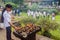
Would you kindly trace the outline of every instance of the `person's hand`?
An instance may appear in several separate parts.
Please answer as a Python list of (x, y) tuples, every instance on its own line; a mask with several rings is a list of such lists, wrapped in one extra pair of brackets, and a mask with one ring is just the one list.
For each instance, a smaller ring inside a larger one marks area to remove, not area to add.
[(18, 27), (15, 27), (15, 30), (20, 30), (22, 28)]

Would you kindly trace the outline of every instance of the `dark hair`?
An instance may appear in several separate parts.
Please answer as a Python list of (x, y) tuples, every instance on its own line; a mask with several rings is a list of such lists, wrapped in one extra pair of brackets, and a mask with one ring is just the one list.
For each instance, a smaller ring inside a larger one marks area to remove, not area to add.
[(12, 5), (10, 4), (6, 4), (6, 6), (4, 7), (8, 8), (12, 8)]
[(2, 12), (1, 19), (1, 23), (5, 22), (4, 21), (4, 19), (3, 15), (6, 9), (3, 9)]
[(8, 4), (5, 6), (6, 8), (3, 9), (1, 17), (1, 23), (5, 22), (4, 21), (4, 19), (3, 15), (6, 9), (7, 8), (12, 8), (12, 5)]

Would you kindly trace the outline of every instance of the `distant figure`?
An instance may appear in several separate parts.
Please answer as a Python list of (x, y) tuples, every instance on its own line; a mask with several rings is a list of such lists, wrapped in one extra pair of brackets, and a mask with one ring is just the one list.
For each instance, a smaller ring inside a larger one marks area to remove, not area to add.
[(33, 18), (36, 18), (36, 15), (34, 11), (33, 16)]
[(44, 10), (43, 15), (45, 18), (46, 16), (46, 12)]
[(32, 15), (31, 14), (31, 11), (29, 9), (27, 12), (28, 16)]
[(55, 13), (52, 13), (52, 20), (55, 20)]
[(36, 14), (36, 18), (39, 19), (39, 14), (37, 10), (35, 13)]
[(20, 15), (20, 9), (17, 9), (17, 13), (19, 17)]
[(33, 16), (34, 12), (32, 10), (31, 12), (31, 16)]
[(50, 15), (48, 12), (47, 15), (48, 19)]
[(39, 11), (39, 12), (40, 17), (44, 17), (43, 16), (42, 12)]
[(13, 10), (13, 15), (16, 16), (17, 12), (16, 10)]

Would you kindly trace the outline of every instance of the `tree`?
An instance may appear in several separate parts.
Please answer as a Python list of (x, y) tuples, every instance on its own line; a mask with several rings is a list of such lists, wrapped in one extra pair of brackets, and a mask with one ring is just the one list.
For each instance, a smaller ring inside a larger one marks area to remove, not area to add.
[(34, 3), (30, 6), (32, 7), (28, 7), (32, 10), (35, 11), (39, 9), (39, 5), (35, 3)]
[(24, 1), (25, 0), (1, 0), (4, 2), (12, 2), (16, 4), (21, 4), (22, 5)]
[(12, 1), (16, 4), (21, 4), (22, 5), (24, 1), (25, 0), (14, 0)]
[(59, 6), (60, 4), (60, 0), (59, 1)]
[(17, 8), (17, 4), (16, 4), (12, 2), (6, 2), (5, 5), (7, 4), (11, 4), (13, 8), (13, 9)]

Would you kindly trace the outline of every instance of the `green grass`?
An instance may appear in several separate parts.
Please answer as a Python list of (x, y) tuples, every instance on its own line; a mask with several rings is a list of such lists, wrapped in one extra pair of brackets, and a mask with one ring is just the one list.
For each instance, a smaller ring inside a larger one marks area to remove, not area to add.
[(52, 36), (51, 37), (56, 40), (60, 40), (60, 30), (53, 30), (55, 31), (50, 30), (50, 32)]
[(27, 13), (23, 12), (21, 12), (21, 16), (27, 17)]
[[(56, 40), (60, 40), (60, 25), (57, 30), (50, 30), (50, 32), (52, 36), (52, 38), (54, 38)], [(55, 21), (59, 24), (60, 24), (60, 15), (56, 15), (56, 17)]]
[(60, 15), (57, 15), (56, 18), (56, 22), (60, 23)]

